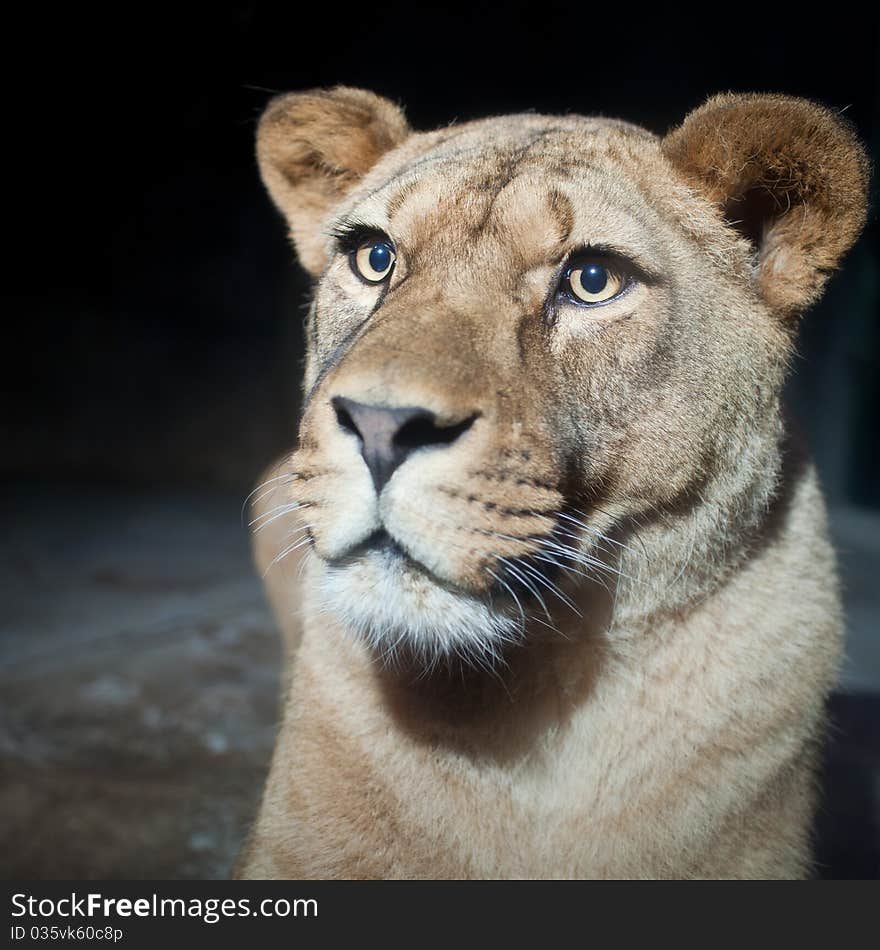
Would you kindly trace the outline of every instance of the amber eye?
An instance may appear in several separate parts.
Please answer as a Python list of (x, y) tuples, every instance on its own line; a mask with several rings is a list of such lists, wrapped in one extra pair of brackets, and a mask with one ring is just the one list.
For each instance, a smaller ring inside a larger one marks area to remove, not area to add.
[(571, 295), (577, 300), (585, 303), (596, 304), (607, 302), (619, 294), (623, 288), (625, 281), (623, 276), (614, 272), (602, 263), (594, 261), (577, 262), (567, 271), (566, 278)]
[(351, 255), (352, 268), (357, 274), (369, 283), (380, 283), (390, 275), (396, 259), (396, 255), (393, 245), (387, 240), (374, 238), (360, 245)]

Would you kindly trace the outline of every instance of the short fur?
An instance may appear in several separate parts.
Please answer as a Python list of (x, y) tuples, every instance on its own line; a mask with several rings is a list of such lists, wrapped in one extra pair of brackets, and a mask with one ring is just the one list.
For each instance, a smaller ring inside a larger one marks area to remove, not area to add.
[[(245, 877), (799, 877), (809, 874), (815, 773), (826, 704), (840, 658), (841, 622), (834, 563), (814, 469), (785, 435), (779, 397), (800, 313), (815, 297), (864, 222), (868, 163), (848, 127), (822, 106), (781, 96), (716, 96), (664, 138), (622, 122), (580, 117), (510, 116), (413, 134), (396, 106), (367, 92), (337, 89), (281, 97), (269, 105), (257, 136), (260, 169), (305, 265), (315, 276), (299, 446), (256, 496), (257, 557), (291, 649), (293, 675), (262, 809), (239, 867)], [(377, 497), (355, 436), (338, 423), (330, 399), (340, 395), (371, 405), (428, 407), (444, 425), (477, 418), (456, 442), (410, 455)], [(584, 245), (612, 249), (634, 263), (639, 275), (629, 292), (600, 308), (583, 309), (553, 296), (564, 260)], [(387, 289), (360, 283), (332, 232), (355, 222), (391, 236), (399, 255)], [(397, 547), (371, 547), (382, 530)]]

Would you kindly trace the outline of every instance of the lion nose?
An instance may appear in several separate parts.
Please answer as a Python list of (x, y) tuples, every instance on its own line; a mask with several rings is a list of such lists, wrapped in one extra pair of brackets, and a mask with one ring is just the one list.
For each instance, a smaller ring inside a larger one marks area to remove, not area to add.
[(360, 441), (360, 451), (371, 474), (377, 493), (381, 492), (393, 473), (416, 449), (441, 447), (453, 443), (473, 424), (476, 414), (452, 425), (440, 425), (434, 412), (421, 407), (389, 408), (362, 404), (346, 397), (336, 396), (331, 400), (340, 428), (357, 436)]

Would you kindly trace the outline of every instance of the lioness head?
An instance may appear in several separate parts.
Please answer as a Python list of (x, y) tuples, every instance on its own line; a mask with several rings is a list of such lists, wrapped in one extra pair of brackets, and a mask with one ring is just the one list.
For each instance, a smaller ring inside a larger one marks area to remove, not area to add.
[(623, 122), (573, 116), (516, 115), (415, 134), (396, 105), (363, 90), (339, 88), (281, 96), (270, 103), (259, 125), (258, 156), (263, 180), (289, 226), (300, 260), (317, 280), (309, 320), (304, 412), (287, 491), (300, 508), (323, 603), (386, 655), (402, 648), (428, 662), (458, 653), (483, 662), (541, 622), (554, 626), (559, 612), (578, 608), (590, 588), (611, 588), (620, 605), (678, 606), (737, 552), (738, 542), (757, 526), (776, 487), (779, 467), (779, 393), (799, 314), (812, 301), (864, 222), (867, 179), (866, 158), (846, 125), (822, 106), (781, 96), (726, 95), (713, 98), (664, 138)]

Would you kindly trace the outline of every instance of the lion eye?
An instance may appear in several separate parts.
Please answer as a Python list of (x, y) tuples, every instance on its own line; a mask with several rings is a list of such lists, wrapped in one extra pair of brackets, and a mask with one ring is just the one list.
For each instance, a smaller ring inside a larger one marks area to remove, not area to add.
[(587, 303), (596, 304), (606, 302), (619, 294), (624, 284), (624, 278), (600, 263), (587, 261), (577, 263), (570, 268), (566, 275), (571, 294), (578, 300)]
[(388, 277), (395, 263), (396, 255), (393, 245), (386, 240), (372, 239), (362, 244), (353, 252), (351, 260), (353, 268), (358, 275), (369, 283), (380, 283)]

